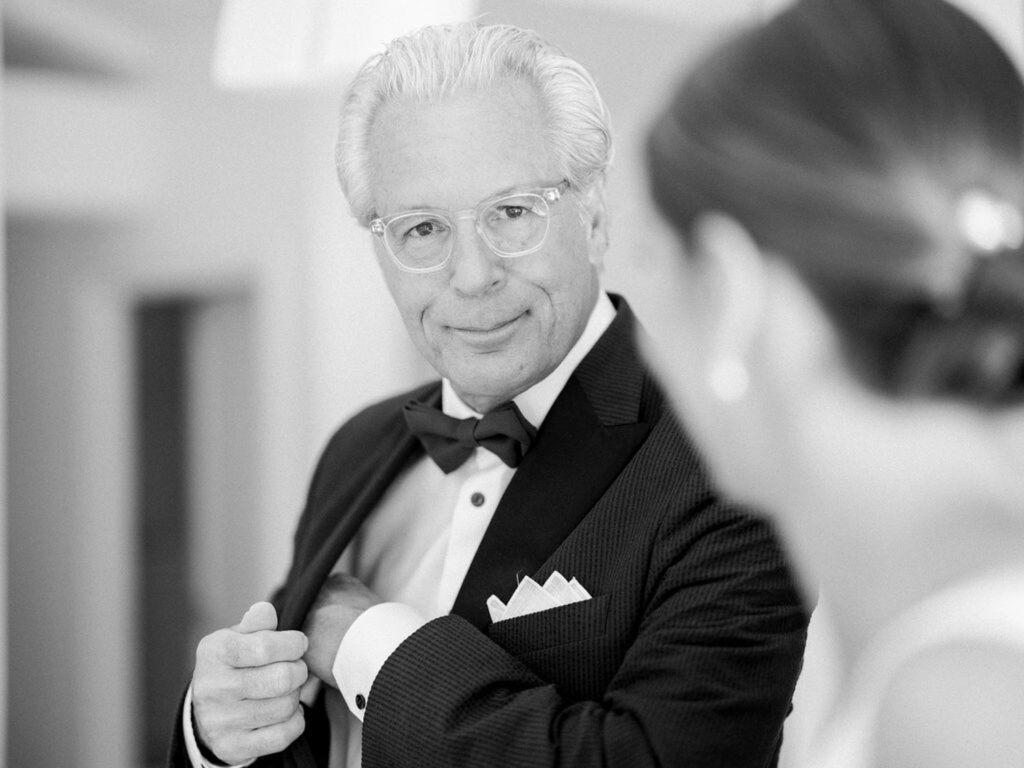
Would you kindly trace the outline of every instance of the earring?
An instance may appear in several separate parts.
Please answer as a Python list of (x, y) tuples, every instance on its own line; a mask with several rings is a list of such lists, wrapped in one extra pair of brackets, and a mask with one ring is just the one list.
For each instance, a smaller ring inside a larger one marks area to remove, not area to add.
[(706, 383), (712, 395), (717, 399), (725, 403), (734, 403), (743, 398), (749, 388), (750, 378), (746, 367), (738, 356), (731, 355), (718, 358), (709, 366), (706, 376)]

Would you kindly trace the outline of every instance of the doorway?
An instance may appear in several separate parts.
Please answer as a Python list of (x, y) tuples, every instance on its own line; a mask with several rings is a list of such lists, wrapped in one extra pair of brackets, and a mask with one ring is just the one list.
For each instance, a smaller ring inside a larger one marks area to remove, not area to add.
[(211, 279), (200, 271), (169, 270), (167, 260), (141, 256), (118, 226), (95, 221), (8, 217), (7, 226), (9, 472), (10, 696), (18, 705), (7, 710), (8, 756), (11, 765), (163, 766), (175, 709), (190, 675), (197, 639), (245, 608), (252, 599), (252, 572), (261, 561), (250, 556), (260, 527), (253, 524), (253, 500), (259, 498), (258, 445), (256, 314), (250, 276), (240, 272)]

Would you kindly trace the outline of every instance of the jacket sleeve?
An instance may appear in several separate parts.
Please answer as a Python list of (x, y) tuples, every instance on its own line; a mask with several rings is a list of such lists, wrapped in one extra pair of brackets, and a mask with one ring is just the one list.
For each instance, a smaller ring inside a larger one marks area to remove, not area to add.
[[(644, 607), (627, 647), (603, 692), (584, 699), (572, 697), (467, 622), (453, 615), (435, 619), (408, 639), (386, 662), (371, 691), (364, 721), (364, 766), (629, 766), (761, 768), (776, 764), (783, 725), (801, 665), (808, 621), (767, 524), (710, 498), (703, 509), (666, 516), (638, 587), (608, 594), (608, 625), (613, 625), (617, 610), (638, 599)], [(580, 662), (600, 667), (600, 658), (587, 658)], [(561, 651), (572, 657), (571, 643)]]

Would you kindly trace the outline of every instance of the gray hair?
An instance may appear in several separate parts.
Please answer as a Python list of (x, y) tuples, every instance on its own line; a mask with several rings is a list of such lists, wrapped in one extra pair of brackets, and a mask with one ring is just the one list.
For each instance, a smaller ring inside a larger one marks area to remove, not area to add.
[(435, 101), (450, 94), (491, 84), (503, 78), (516, 79), (532, 84), (541, 100), (546, 119), (548, 141), (564, 178), (577, 190), (602, 182), (613, 152), (609, 113), (590, 74), (578, 63), (531, 31), (508, 25), (483, 25), (472, 23), (430, 26), (392, 41), (383, 52), (370, 58), (355, 77), (343, 102), (336, 152), (337, 173), (352, 214), (364, 224), (374, 213), (369, 190), (369, 138), (381, 107), (402, 96)]

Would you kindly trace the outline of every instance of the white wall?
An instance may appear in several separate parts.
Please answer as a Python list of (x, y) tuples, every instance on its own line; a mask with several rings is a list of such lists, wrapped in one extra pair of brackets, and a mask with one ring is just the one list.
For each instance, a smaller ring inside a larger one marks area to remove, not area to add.
[(949, 0), (954, 4), (975, 17), (1008, 52), (1020, 68), (1024, 67), (1024, 4), (1019, 0)]
[[(7, 493), (7, 364), (7, 338), (5, 320), (7, 315), (6, 288), (5, 221), (0, 219), (0, 562), (5, 564), (0, 570), (0, 712), (3, 716), (0, 720), (0, 765), (7, 765), (7, 726), (8, 656), (7, 652), (8, 640), (8, 583), (7, 572), (8, 554)], [(2, 74), (0, 74), (0, 146), (4, 145), (5, 137), (3, 118), (5, 113), (2, 89)], [(2, 157), (0, 157), (0, 206), (5, 202), (5, 174)], [(0, 60), (3, 52), (2, 33), (0, 35)], [(0, 33), (4, 27), (0, 16)]]
[[(323, 168), (315, 178), (330, 179), (331, 131), (311, 137), (309, 126), (328, 126), (336, 105), (304, 94), (228, 94), (213, 90), (206, 75), (212, 24), (204, 37), (174, 41), (178, 62), (148, 78), (101, 81), (51, 72), (15, 73), (5, 83), (12, 234), (12, 355), (19, 367), (11, 371), (14, 410), (12, 465), (12, 691), (19, 705), (10, 712), (13, 760), (22, 765), (136, 766), (134, 690), (134, 475), (130, 317), (134, 302), (150, 296), (243, 294), (250, 298), (254, 345), (250, 447), (251, 507), (224, 510), (208, 503), (208, 533), (218, 533), (228, 518), (251, 534), (254, 546), (232, 550), (225, 566), (236, 579), (210, 583), (217, 595), (207, 631), (235, 621), (248, 602), (263, 598), (282, 576), (290, 551), (291, 530), (303, 499), (312, 462), (328, 429), (360, 398), (358, 383), (365, 354), (352, 354), (326, 373), (308, 328), (322, 315), (326, 336), (346, 338), (351, 332), (330, 319), (335, 309), (306, 300), (322, 279), (310, 245), (332, 240), (309, 230), (337, 219), (341, 201), (317, 192), (306, 172)], [(367, 328), (388, 307), (360, 286)], [(339, 280), (376, 272), (371, 262), (351, 260)], [(311, 391), (324, 383), (331, 392), (318, 417)], [(374, 374), (386, 380), (394, 355), (372, 361)], [(351, 334), (370, 347), (371, 334)]]

